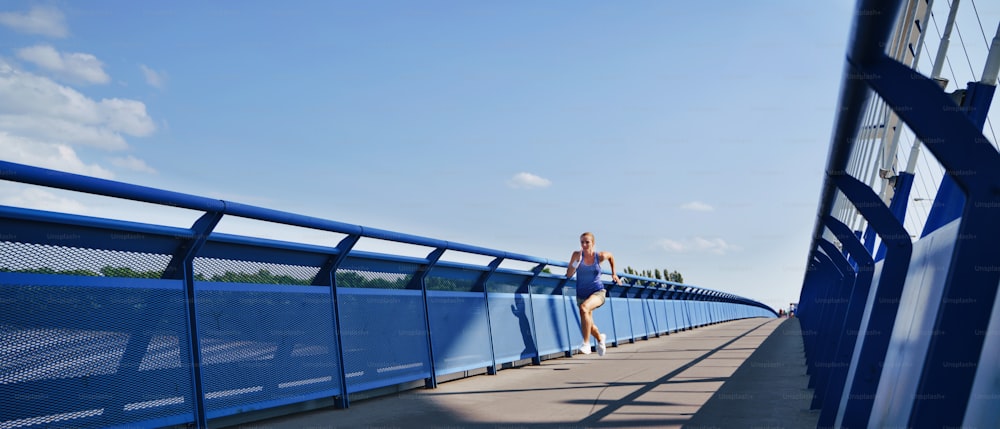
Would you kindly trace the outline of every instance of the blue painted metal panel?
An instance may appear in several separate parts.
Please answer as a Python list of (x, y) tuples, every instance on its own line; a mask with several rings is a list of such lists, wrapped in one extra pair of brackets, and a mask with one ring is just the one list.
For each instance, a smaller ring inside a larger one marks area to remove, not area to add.
[(344, 354), (344, 369), (348, 383), (347, 392), (352, 393), (396, 384), (424, 379), (430, 376), (431, 369), (424, 320), (422, 291), (412, 290), (351, 288), (339, 288), (338, 293), (341, 322), (341, 338)]
[(847, 300), (842, 325), (829, 358), (831, 369), (831, 380), (822, 397), (823, 403), (819, 422), (820, 426), (832, 426), (835, 422), (853, 352), (857, 341), (857, 334), (860, 329), (862, 318), (871, 287), (874, 268), (874, 261), (868, 251), (845, 224), (832, 217), (826, 217), (827, 228), (841, 241), (844, 248), (856, 262), (857, 272), (854, 283), (850, 286), (849, 295), (843, 295)]
[(674, 329), (671, 322), (672, 318), (668, 311), (668, 301), (661, 299), (654, 299), (649, 301), (650, 306), (654, 307), (656, 312), (658, 332), (661, 334), (668, 334)]
[(915, 243), (910, 268), (907, 274), (900, 300), (899, 310), (893, 327), (884, 365), (872, 408), (869, 425), (874, 427), (907, 426), (920, 378), (912, 376), (922, 368), (932, 338), (940, 333), (934, 332), (934, 317), (941, 302), (948, 266), (953, 252), (959, 224), (956, 221), (939, 229)]
[(195, 295), (198, 302), (198, 323), (201, 342), (201, 359), (207, 415), (212, 418), (312, 399), (339, 395), (341, 391), (331, 295), (330, 288), (315, 286), (270, 285), (214, 282), (195, 282)]
[(563, 288), (559, 287), (563, 280), (557, 277), (546, 275), (540, 275), (535, 277), (531, 285), (534, 312), (532, 316), (536, 334), (536, 342), (540, 355), (546, 355), (561, 352), (566, 352), (572, 350), (572, 344), (568, 336), (568, 318), (564, 303)]
[(676, 320), (676, 325), (678, 330), (685, 330), (690, 328), (689, 317), (688, 319), (686, 300), (673, 300), (672, 303), (674, 307), (674, 312)]
[(629, 298), (626, 300), (628, 311), (628, 318), (630, 322), (630, 328), (634, 339), (641, 339), (648, 336), (645, 324), (643, 306), (641, 300), (636, 298)]
[[(980, 360), (983, 337), (980, 333), (986, 329), (1000, 278), (1000, 270), (988, 269), (1000, 265), (1000, 259), (993, 250), (1000, 237), (1000, 195), (996, 192), (1000, 178), (1000, 154), (980, 130), (996, 86), (977, 83), (969, 84), (966, 102), (959, 109), (934, 81), (885, 56), (876, 56), (857, 63), (857, 70), (913, 130), (922, 141), (934, 143), (925, 145), (942, 164), (945, 172), (965, 194), (958, 236), (963, 238), (957, 241), (943, 292), (943, 302), (936, 315), (934, 331), (941, 334), (932, 337), (926, 360), (921, 374), (910, 423), (931, 426), (959, 426), (963, 418), (957, 413), (941, 413), (940, 409), (966, 410), (975, 375), (975, 365), (968, 364)], [(942, 198), (934, 204), (953, 205)], [(944, 217), (941, 222), (951, 220)]]
[(538, 357), (537, 343), (532, 320), (533, 309), (530, 288), (525, 283), (529, 276), (522, 274), (499, 270), (490, 279), (486, 285), (494, 356), (497, 364)]
[(186, 350), (184, 324), (185, 309), (181, 281), (11, 273), (0, 272), (0, 300), (9, 311), (0, 312), (0, 397), (6, 398), (0, 408), (0, 424), (12, 427), (24, 425), (14, 423), (30, 421), (49, 426), (109, 426), (149, 420), (171, 424), (189, 422), (194, 415), (190, 364), (183, 359)]
[(962, 426), (967, 428), (980, 427), (990, 427), (1000, 420), (1000, 377), (1000, 361), (995, 358), (1000, 355), (1000, 293), (994, 301), (990, 323), (984, 334), (984, 341), (982, 353), (978, 363), (975, 381), (972, 387)]
[(566, 334), (567, 327), (565, 309), (563, 304), (564, 298), (560, 295), (541, 295), (533, 294), (532, 299), (533, 318), (539, 355), (547, 355), (569, 350), (571, 346)]
[(700, 317), (698, 301), (695, 300), (695, 296), (692, 296), (691, 299), (683, 301), (685, 306), (688, 317), (690, 327), (695, 328), (701, 326), (701, 317)]
[(440, 375), (486, 367), (493, 365), (490, 349), (490, 335), (487, 323), (487, 314), (484, 294), (480, 292), (460, 292), (428, 290), (428, 306), (433, 343), (436, 372)]
[(642, 306), (645, 317), (646, 331), (648, 336), (656, 336), (662, 332), (664, 328), (660, 317), (662, 312), (662, 308), (657, 300), (650, 298), (644, 298), (642, 301)]
[(685, 330), (689, 328), (690, 324), (688, 321), (686, 305), (685, 306), (686, 301), (680, 300), (672, 300), (671, 303), (673, 306), (673, 313), (675, 316), (676, 323), (675, 325), (677, 330)]
[[(615, 335), (615, 341), (619, 343), (632, 341), (635, 337), (632, 328), (630, 317), (629, 304), (626, 298), (609, 297), (607, 306), (610, 310), (609, 315), (611, 319), (609, 322), (613, 327)], [(602, 326), (609, 326), (607, 325), (599, 325)], [(612, 336), (608, 335), (609, 339)]]
[(538, 356), (531, 319), (532, 310), (532, 302), (528, 294), (524, 293), (492, 292), (488, 295), (493, 346), (497, 364), (512, 362), (524, 359), (534, 358)]
[[(575, 349), (582, 344), (581, 322), (580, 318), (579, 309), (576, 303), (574, 292), (569, 295), (564, 295), (564, 306), (567, 317), (567, 327), (568, 337), (571, 345), (570, 352), (575, 352)], [(612, 341), (613, 335), (607, 324), (603, 325), (599, 323), (598, 326), (605, 326), (603, 331), (607, 334), (609, 342)], [(603, 313), (600, 308), (596, 311)]]

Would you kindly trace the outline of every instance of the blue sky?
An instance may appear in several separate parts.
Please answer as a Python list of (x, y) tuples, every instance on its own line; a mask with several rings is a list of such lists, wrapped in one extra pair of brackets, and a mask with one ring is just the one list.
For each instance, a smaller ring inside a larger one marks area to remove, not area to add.
[[(553, 259), (567, 261), (582, 231), (595, 232), (598, 249), (613, 251), (621, 268), (681, 270), (688, 283), (747, 296), (778, 308), (798, 299), (834, 117), (853, 5), (842, 1), (688, 2), (658, 0), (615, 2), (323, 1), (171, 2), (167, 4), (127, 1), (76, 2), (6, 1), (0, 8), (0, 145), (6, 160)], [(4, 184), (0, 189), (2, 204), (187, 226), (197, 214), (92, 199), (85, 196)], [(333, 243), (304, 232), (284, 236), (268, 226), (223, 222), (224, 231)]]

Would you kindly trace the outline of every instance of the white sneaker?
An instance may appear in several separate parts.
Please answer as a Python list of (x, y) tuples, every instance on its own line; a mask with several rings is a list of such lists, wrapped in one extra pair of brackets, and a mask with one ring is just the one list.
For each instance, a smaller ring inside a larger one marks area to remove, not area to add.
[(583, 343), (579, 348), (580, 353), (585, 354), (590, 354), (591, 352), (591, 346), (587, 343)]
[(597, 347), (598, 355), (603, 357), (606, 353), (606, 343), (605, 345), (606, 336), (605, 334), (601, 334), (598, 343)]

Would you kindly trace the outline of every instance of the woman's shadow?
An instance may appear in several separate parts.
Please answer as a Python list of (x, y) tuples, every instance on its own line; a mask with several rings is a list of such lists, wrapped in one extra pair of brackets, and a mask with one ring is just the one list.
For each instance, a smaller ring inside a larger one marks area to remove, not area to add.
[(537, 351), (533, 337), (532, 331), (525, 300), (522, 294), (515, 294), (515, 302), (511, 307), (512, 313), (517, 317), (524, 345), (524, 349), (521, 353), (521, 358), (536, 357)]

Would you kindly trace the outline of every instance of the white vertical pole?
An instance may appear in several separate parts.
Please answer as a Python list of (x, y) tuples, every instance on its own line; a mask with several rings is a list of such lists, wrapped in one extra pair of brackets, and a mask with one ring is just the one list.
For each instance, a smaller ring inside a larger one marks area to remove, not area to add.
[[(931, 13), (931, 1), (914, 0), (911, 4), (912, 14), (907, 16), (908, 20), (904, 22), (906, 31), (898, 42), (898, 50), (897, 59), (904, 63), (915, 68), (921, 52), (922, 43), (926, 33), (926, 24)], [(889, 185), (888, 179), (892, 177), (891, 173), (896, 165), (896, 157), (903, 124), (894, 111), (887, 122), (886, 134), (888, 138), (887, 143), (883, 147), (879, 176), (883, 179), (881, 183), (880, 197), (888, 204), (894, 194), (894, 188)], [(909, 46), (916, 47), (911, 51)], [(918, 22), (922, 27), (918, 26)]]
[(992, 40), (991, 45), (980, 83), (986, 85), (995, 86), (997, 85), (998, 73), (1000, 73), (1000, 24), (998, 24), (996, 35)]
[[(944, 90), (948, 81), (940, 78), (941, 73), (946, 57), (950, 42), (950, 37), (956, 18), (960, 0), (953, 0), (947, 21), (932, 69), (930, 78), (938, 81)], [(918, 139), (914, 139), (905, 171), (911, 173), (915, 172), (916, 163), (920, 153), (921, 141)]]

